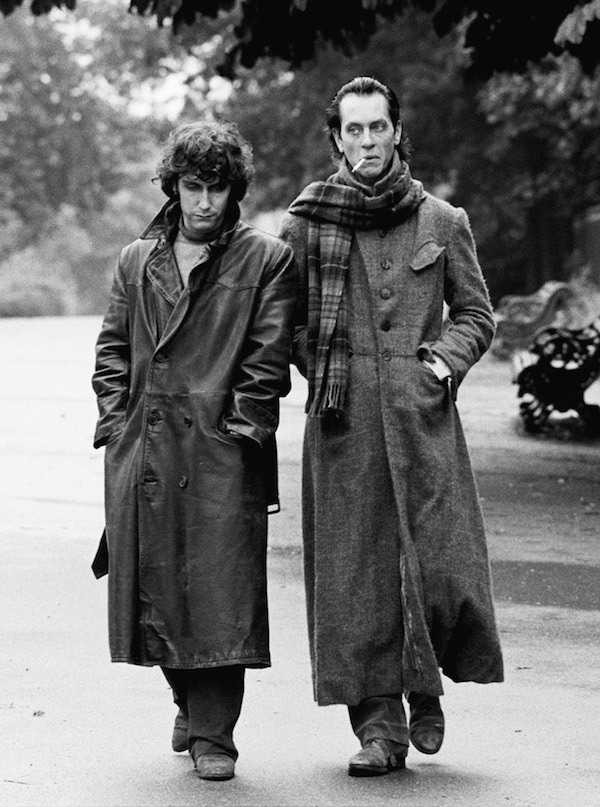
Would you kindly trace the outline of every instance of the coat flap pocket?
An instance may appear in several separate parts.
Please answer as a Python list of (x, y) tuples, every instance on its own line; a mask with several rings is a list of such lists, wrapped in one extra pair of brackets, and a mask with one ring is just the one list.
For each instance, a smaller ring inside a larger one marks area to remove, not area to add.
[(445, 247), (441, 246), (436, 242), (432, 240), (426, 242), (419, 247), (415, 253), (410, 263), (410, 268), (415, 272), (420, 271), (435, 263), (441, 254), (445, 251)]

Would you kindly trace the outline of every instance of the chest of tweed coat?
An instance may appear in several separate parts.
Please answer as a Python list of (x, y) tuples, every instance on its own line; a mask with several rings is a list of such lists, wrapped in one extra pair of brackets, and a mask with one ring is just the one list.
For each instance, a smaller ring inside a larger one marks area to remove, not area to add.
[[(357, 232), (352, 247), (346, 287), (349, 315), (349, 392), (343, 421), (335, 426), (317, 418), (307, 418), (303, 467), (303, 523), (306, 593), (315, 697), (319, 703), (356, 703), (368, 696), (405, 690), (442, 694), (441, 670), (454, 681), (502, 681), (502, 660), (495, 620), (484, 526), (471, 466), (455, 401), (457, 390), (468, 370), (489, 346), (493, 333), (493, 315), (465, 212), (428, 195), (409, 220), (394, 229)], [(293, 248), (305, 291), (307, 221), (288, 215), (281, 234)], [(420, 359), (433, 353), (443, 358), (453, 374), (451, 385), (439, 381)], [(306, 368), (304, 310), (300, 305), (296, 333), (296, 360), (300, 369)], [(443, 324), (443, 303), (447, 303), (451, 326)]]

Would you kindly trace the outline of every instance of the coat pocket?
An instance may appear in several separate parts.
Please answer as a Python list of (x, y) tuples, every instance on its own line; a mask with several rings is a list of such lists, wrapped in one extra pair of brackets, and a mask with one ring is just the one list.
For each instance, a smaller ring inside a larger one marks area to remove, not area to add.
[(432, 240), (430, 240), (418, 247), (409, 264), (411, 269), (415, 272), (419, 272), (437, 263), (442, 257), (445, 252), (445, 247)]
[(420, 391), (420, 407), (424, 412), (428, 412), (429, 416), (435, 418), (435, 412), (445, 408), (452, 397), (452, 380), (450, 376), (440, 380), (430, 367), (423, 361), (419, 360), (421, 379), (419, 387)]
[(239, 447), (245, 443), (246, 438), (242, 435), (238, 433), (226, 431), (220, 428), (217, 428), (214, 433), (218, 440), (221, 442)]

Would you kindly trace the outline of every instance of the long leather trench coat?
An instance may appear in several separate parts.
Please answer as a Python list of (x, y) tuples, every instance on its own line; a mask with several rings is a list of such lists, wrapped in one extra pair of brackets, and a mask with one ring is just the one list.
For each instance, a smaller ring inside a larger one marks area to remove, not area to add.
[(279, 397), (288, 393), (296, 273), (291, 249), (279, 240), (240, 221), (237, 206), (228, 212), (226, 231), (211, 249), (210, 259), (194, 268), (184, 290), (171, 246), (180, 212), (177, 204), (167, 204), (142, 236), (122, 251), (98, 342), (93, 384), (100, 412), (93, 445), (105, 448), (105, 501), (108, 554), (109, 641), (112, 660), (149, 666), (158, 664), (172, 668), (196, 668), (236, 664), (259, 667), (270, 665), (266, 580), (267, 505), (277, 501), (274, 433), (278, 424)]

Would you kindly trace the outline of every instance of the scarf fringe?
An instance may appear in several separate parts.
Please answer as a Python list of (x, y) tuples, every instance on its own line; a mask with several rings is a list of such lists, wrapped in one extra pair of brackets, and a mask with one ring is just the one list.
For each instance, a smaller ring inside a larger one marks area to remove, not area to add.
[(332, 415), (338, 417), (342, 415), (346, 394), (347, 387), (346, 383), (329, 383), (321, 396), (315, 397), (314, 394), (310, 395), (307, 407), (308, 414), (312, 417), (323, 417), (327, 415)]

